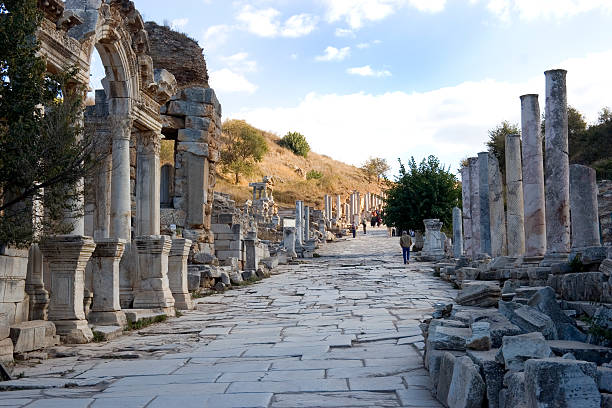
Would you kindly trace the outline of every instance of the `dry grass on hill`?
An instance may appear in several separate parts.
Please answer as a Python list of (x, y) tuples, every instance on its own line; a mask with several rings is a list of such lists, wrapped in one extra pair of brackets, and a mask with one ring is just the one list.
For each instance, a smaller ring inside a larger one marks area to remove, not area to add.
[[(274, 176), (274, 197), (277, 204), (282, 207), (293, 207), (296, 200), (304, 200), (307, 205), (323, 208), (324, 194), (341, 194), (345, 200), (349, 193), (356, 189), (362, 193), (370, 192), (379, 193), (384, 187), (383, 183), (378, 183), (374, 179), (370, 184), (361, 170), (356, 167), (334, 160), (327, 156), (310, 152), (307, 158), (295, 155), (289, 150), (278, 145), (279, 136), (269, 133), (264, 133), (269, 149), (262, 162), (257, 164), (257, 173), (247, 178), (242, 177), (239, 184), (235, 186), (233, 175), (229, 174), (220, 174), (217, 180), (216, 191), (228, 193), (240, 204), (252, 198), (252, 190), (248, 186), (248, 182), (261, 181), (262, 176)], [(307, 180), (305, 176), (311, 169), (322, 173), (322, 178)]]

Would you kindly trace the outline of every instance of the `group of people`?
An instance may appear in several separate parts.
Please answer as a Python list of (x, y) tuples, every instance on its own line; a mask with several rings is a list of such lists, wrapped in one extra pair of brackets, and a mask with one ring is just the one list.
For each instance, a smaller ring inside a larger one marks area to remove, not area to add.
[[(367, 232), (367, 224), (369, 220), (371, 227), (380, 227), (382, 224), (383, 213), (382, 210), (377, 209), (370, 212), (372, 213), (366, 212), (362, 213), (361, 222), (363, 229), (363, 233), (366, 234)], [(357, 229), (357, 225), (353, 222), (351, 226), (351, 231), (354, 239), (356, 237)]]

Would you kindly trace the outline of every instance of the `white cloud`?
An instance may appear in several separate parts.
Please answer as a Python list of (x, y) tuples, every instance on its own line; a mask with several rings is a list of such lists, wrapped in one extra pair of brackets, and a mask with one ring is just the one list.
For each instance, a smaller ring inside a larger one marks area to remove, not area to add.
[(322, 0), (327, 8), (327, 20), (332, 23), (343, 20), (348, 24), (351, 29), (359, 29), (368, 21), (379, 21), (395, 13), (398, 9), (408, 5), (413, 7), (422, 12), (440, 12), (445, 8), (446, 0)]
[[(607, 13), (612, 13), (612, 1), (608, 0), (502, 0), (484, 0), (488, 10), (502, 20), (507, 21), (511, 20), (512, 16), (517, 15), (521, 20), (549, 19), (561, 19), (571, 17), (580, 14), (595, 11), (601, 11)], [(481, 0), (470, 0), (471, 4), (477, 3)]]
[(243, 75), (234, 72), (227, 68), (224, 68), (210, 73), (210, 84), (212, 88), (221, 93), (225, 92), (230, 93), (240, 93), (242, 92), (251, 94), (255, 92), (258, 87), (247, 80)]
[(363, 49), (370, 48), (371, 46), (380, 44), (382, 42), (379, 40), (373, 40), (373, 41), (361, 43), (357, 44), (356, 48)]
[(244, 28), (248, 31), (254, 34), (262, 37), (273, 38), (278, 36), (295, 38), (307, 35), (314, 31), (318, 22), (318, 18), (310, 14), (303, 13), (290, 16), (283, 24), (280, 19), (281, 12), (273, 8), (257, 9), (250, 5), (245, 5), (237, 15), (236, 19), (244, 24)]
[(175, 19), (171, 21), (171, 26), (172, 30), (181, 30), (188, 24), (189, 20), (188, 18), (178, 18), (180, 19)]
[(328, 94), (310, 93), (294, 107), (266, 107), (230, 113), (229, 117), (245, 119), (257, 127), (283, 134), (291, 130), (299, 131), (307, 137), (313, 150), (349, 163), (360, 164), (375, 150), (377, 156), (386, 158), (390, 164), (396, 165), (398, 156), (404, 161), (413, 155), (418, 160), (432, 154), (438, 156), (442, 162), (456, 170), (461, 158), (471, 156), (484, 149), (488, 131), (503, 120), (520, 122), (520, 95), (539, 92), (541, 109), (544, 113), (544, 69), (563, 68), (568, 69), (568, 102), (584, 113), (589, 121), (594, 121), (600, 108), (609, 104), (609, 91), (612, 87), (612, 76), (608, 74), (612, 62), (612, 50), (605, 52), (559, 62), (553, 66), (543, 67), (530, 78), (514, 83), (486, 79), (424, 92), (391, 92), (380, 94), (357, 93), (349, 94)]
[(206, 50), (209, 51), (221, 46), (227, 41), (229, 33), (233, 30), (233, 27), (226, 25), (213, 25), (204, 32), (203, 39), (201, 46)]
[(316, 17), (309, 14), (297, 14), (299, 15), (294, 15), (287, 19), (281, 31), (281, 36), (293, 38), (304, 36), (309, 34), (315, 30), (317, 23), (318, 19)]
[(257, 62), (253, 60), (248, 60), (249, 54), (245, 52), (241, 52), (225, 57), (220, 57), (221, 61), (228, 65), (228, 67), (234, 71), (243, 73), (244, 72), (253, 72), (257, 70)]
[(365, 65), (367, 66), (351, 68), (347, 69), (348, 74), (363, 76), (374, 77), (387, 77), (392, 75), (390, 71), (386, 70), (382, 70), (378, 71), (373, 70), (370, 65)]
[(355, 36), (354, 30), (341, 28), (336, 28), (335, 33), (336, 36), (339, 37), (350, 37), (354, 38)]
[(328, 46), (324, 51), (324, 55), (316, 56), (315, 59), (317, 61), (341, 61), (348, 57), (350, 53), (350, 47), (344, 47), (339, 49), (332, 46)]
[(290, 55), (290, 58), (293, 60), (297, 60), (299, 58), (299, 54), (295, 53), (294, 53)]

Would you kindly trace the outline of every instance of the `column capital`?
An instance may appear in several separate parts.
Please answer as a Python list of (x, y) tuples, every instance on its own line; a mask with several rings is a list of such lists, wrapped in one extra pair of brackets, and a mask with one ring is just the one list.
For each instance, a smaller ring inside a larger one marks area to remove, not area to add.
[(109, 118), (111, 128), (111, 132), (113, 140), (130, 140), (131, 135), (131, 131), (133, 123), (133, 119), (131, 115), (110, 115)]
[(162, 137), (161, 133), (154, 130), (145, 130), (136, 132), (136, 144), (138, 153), (151, 154), (159, 155), (161, 150), (161, 143)]

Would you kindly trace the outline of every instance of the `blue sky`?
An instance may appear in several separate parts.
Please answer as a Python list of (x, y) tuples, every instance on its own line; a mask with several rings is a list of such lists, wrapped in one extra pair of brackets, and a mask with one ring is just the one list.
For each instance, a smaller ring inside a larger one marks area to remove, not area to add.
[(223, 106), (224, 117), (245, 119), (256, 126), (282, 134), (293, 129), (305, 134), (315, 151), (358, 165), (371, 156), (385, 157), (396, 169), (397, 157), (407, 160), (413, 154), (418, 160), (432, 153), (456, 170), (459, 160), (483, 150), (488, 130), (504, 119), (520, 121), (519, 95), (539, 92), (542, 112), (544, 108), (544, 70), (554, 68), (568, 69), (568, 100), (593, 122), (602, 106), (612, 106), (612, 0), (190, 0), (176, 0), (171, 8), (166, 0), (134, 0), (144, 19), (168, 24), (197, 40), (204, 49), (212, 85)]

